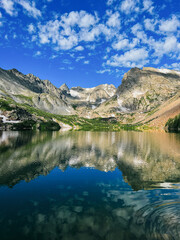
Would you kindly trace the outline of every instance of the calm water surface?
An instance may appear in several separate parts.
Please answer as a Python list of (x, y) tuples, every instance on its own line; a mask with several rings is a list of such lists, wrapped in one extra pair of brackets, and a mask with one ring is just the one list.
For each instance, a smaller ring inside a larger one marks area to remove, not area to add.
[(144, 240), (169, 239), (180, 240), (180, 135), (175, 134), (157, 133), (125, 132), (120, 132), (46, 132), (42, 133), (24, 132), (0, 132), (0, 240), (28, 239), (32, 240), (36, 239), (61, 240), (133, 240), (140, 239)]

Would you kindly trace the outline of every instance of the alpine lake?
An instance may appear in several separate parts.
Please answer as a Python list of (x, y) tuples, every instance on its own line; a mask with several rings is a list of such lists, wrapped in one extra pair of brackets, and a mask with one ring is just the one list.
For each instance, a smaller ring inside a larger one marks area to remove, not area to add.
[(180, 134), (157, 132), (139, 132), (131, 131), (109, 132), (97, 132), (75, 131), (64, 132), (2, 131), (0, 135), (0, 240), (42, 240), (134, 240), (138, 239), (145, 240), (180, 240)]

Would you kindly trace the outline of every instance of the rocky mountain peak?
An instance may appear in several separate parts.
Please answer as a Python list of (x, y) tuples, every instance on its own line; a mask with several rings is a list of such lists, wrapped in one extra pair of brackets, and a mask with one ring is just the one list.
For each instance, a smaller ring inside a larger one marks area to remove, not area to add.
[(6, 71), (10, 73), (11, 73), (17, 76), (18, 77), (19, 76), (23, 76), (25, 75), (16, 69), (14, 68)]
[(30, 73), (26, 75), (27, 77), (34, 81), (40, 81), (42, 80), (38, 77)]
[(64, 83), (59, 89), (63, 91), (64, 91), (68, 92), (69, 90), (68, 86)]

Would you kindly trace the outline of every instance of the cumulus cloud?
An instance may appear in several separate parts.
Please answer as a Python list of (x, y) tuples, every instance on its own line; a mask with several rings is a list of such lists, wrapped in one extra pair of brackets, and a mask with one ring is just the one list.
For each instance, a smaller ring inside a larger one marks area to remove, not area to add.
[(126, 38), (122, 39), (120, 37), (120, 39), (112, 44), (113, 49), (119, 50), (130, 49), (134, 48), (139, 42), (140, 41), (136, 38), (132, 39), (132, 42), (130, 42), (130, 40)]
[(83, 51), (84, 49), (84, 47), (82, 46), (78, 46), (74, 49), (77, 51)]
[(119, 19), (120, 15), (119, 12), (116, 12), (112, 14), (109, 16), (108, 22), (107, 20), (107, 25), (110, 27), (118, 27), (119, 29), (120, 25), (120, 17)]
[(32, 4), (26, 0), (16, 0), (16, 2), (20, 5), (26, 10), (29, 15), (35, 18), (40, 17), (41, 15), (41, 14), (40, 10), (37, 9), (35, 5), (35, 2), (32, 2)]
[(164, 67), (169, 68), (180, 71), (180, 63), (179, 62), (175, 62), (170, 65), (167, 65)]
[(32, 23), (28, 25), (28, 32), (31, 34), (35, 32), (35, 27)]
[(138, 0), (126, 0), (122, 1), (120, 8), (121, 11), (126, 14), (129, 14), (133, 12), (138, 12), (139, 10), (139, 8), (137, 6)]
[(154, 51), (154, 55), (158, 56), (160, 59), (163, 55), (167, 55), (168, 54), (170, 58), (170, 52), (171, 53), (173, 53), (173, 55), (171, 55), (171, 57), (176, 57), (177, 55), (180, 51), (180, 44), (175, 36), (169, 36), (165, 38), (165, 39), (157, 41), (152, 42), (152, 48), (153, 46), (155, 53)]
[(33, 55), (36, 57), (41, 55), (41, 53), (42, 52), (38, 51)]
[(62, 16), (62, 22), (66, 25), (71, 26), (78, 25), (79, 27), (83, 27), (87, 28), (93, 25), (99, 21), (98, 17), (95, 14), (95, 16), (86, 12), (87, 11), (79, 11), (81, 12), (75, 11), (73, 11), (69, 13), (70, 14), (66, 13)]
[(153, 19), (145, 19), (144, 22), (145, 29), (151, 31), (155, 31), (156, 21)]
[[(129, 67), (142, 66), (150, 61), (154, 65), (159, 64), (164, 54), (170, 59), (180, 59), (180, 41), (179, 37), (180, 19), (178, 15), (164, 16), (162, 20), (158, 15), (157, 8), (152, 0), (109, 0), (105, 1), (106, 8), (104, 13), (88, 12), (83, 10), (70, 12), (61, 14), (57, 12), (51, 15), (50, 12), (45, 18), (43, 15), (47, 10), (44, 6), (42, 13), (35, 5), (36, 1), (30, 0), (0, 0), (0, 7), (4, 9), (6, 13), (12, 16), (16, 16), (20, 10), (27, 15), (35, 18), (32, 23), (25, 25), (21, 22), (23, 29), (22, 31), (26, 30), (27, 35), (27, 41), (31, 38), (31, 44), (35, 44), (39, 47), (49, 47), (52, 51), (50, 56), (59, 56), (65, 54), (72, 57), (77, 62), (84, 64), (89, 64), (89, 60), (84, 60), (87, 56), (91, 58), (95, 55), (101, 54), (100, 59), (102, 59), (101, 65), (104, 66), (102, 70), (96, 72), (100, 74), (108, 72), (116, 71), (114, 67)], [(4, 26), (6, 14), (3, 11), (3, 17), (0, 26)], [(5, 35), (12, 37), (12, 30)], [(83, 50), (84, 56), (79, 56)], [(12, 20), (15, 26), (14, 17)]]
[[(67, 14), (63, 14), (59, 19), (51, 20), (44, 24), (39, 24), (39, 39), (41, 44), (51, 43), (56, 46), (56, 49), (59, 50), (59, 49), (68, 50), (76, 46), (82, 42), (93, 42), (99, 39), (100, 35), (104, 35), (107, 41), (116, 35), (120, 25), (119, 13), (115, 13), (110, 15), (106, 25), (103, 23), (99, 23), (99, 19), (95, 13), (94, 15), (84, 12), (86, 11), (74, 12), (74, 11)], [(80, 47), (79, 50), (83, 50)]]
[(151, 15), (153, 12), (153, 8), (154, 10), (153, 3), (151, 0), (144, 0), (143, 3), (143, 10), (146, 11), (148, 11)]
[(7, 13), (12, 16), (16, 14), (16, 12), (14, 8), (14, 1), (12, 0), (1, 0), (0, 4), (0, 8), (1, 6), (6, 12)]
[(4, 9), (10, 16), (17, 15), (17, 10), (15, 10), (15, 5), (19, 5), (23, 7), (23, 8), (28, 14), (28, 15), (33, 17), (36, 18), (40, 16), (41, 16), (41, 14), (40, 10), (37, 9), (35, 5), (35, 2), (30, 3), (29, 1), (25, 0), (1, 0), (0, 7), (4, 8)]
[(111, 58), (112, 59), (107, 61), (107, 65), (109, 65), (115, 67), (126, 67), (128, 68), (138, 66), (136, 67), (141, 67), (147, 63), (148, 63), (148, 59), (147, 61), (148, 56), (148, 52), (147, 50), (143, 48), (139, 49), (136, 48), (129, 51), (128, 51), (121, 55), (117, 55), (117, 54)]
[(172, 18), (167, 20), (161, 20), (160, 23), (159, 30), (163, 32), (173, 32), (177, 31), (177, 30), (180, 26), (180, 22), (176, 16), (172, 16)]
[(95, 72), (99, 74), (105, 74), (103, 73), (109, 72), (110, 74), (111, 70), (109, 69), (102, 69), (104, 70), (99, 70)]
[(105, 3), (109, 6), (112, 5), (115, 1), (116, 0), (107, 0), (107, 3)]

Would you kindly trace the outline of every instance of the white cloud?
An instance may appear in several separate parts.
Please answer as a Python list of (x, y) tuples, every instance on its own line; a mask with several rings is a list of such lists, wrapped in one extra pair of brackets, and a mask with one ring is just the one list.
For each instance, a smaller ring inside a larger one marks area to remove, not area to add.
[(78, 56), (75, 61), (78, 62), (86, 57), (82, 56)]
[(100, 70), (96, 71), (96, 73), (101, 74), (103, 74), (107, 72), (111, 72), (111, 70), (109, 69), (102, 69), (104, 70)]
[(99, 21), (98, 17), (95, 15), (94, 17), (93, 15), (86, 12), (87, 11), (83, 11), (77, 12), (78, 11), (73, 11), (68, 14), (69, 13), (65, 13), (62, 17), (61, 16), (63, 24), (70, 26), (78, 25), (80, 27), (88, 28), (93, 25)]
[(138, 0), (124, 0), (121, 5), (120, 10), (126, 14), (129, 14), (133, 12), (138, 12), (139, 10), (139, 8), (137, 6)]
[(70, 70), (74, 70), (74, 68), (75, 67), (71, 66), (67, 68)]
[(83, 62), (85, 63), (83, 64), (89, 64), (89, 60), (87, 60)]
[(109, 6), (113, 4), (115, 0), (107, 0), (107, 3), (105, 3)]
[(151, 31), (155, 31), (156, 21), (155, 23), (154, 19), (145, 19), (144, 22), (145, 29)]
[(28, 25), (28, 32), (31, 34), (35, 32), (35, 27), (32, 23)]
[(4, 8), (4, 9), (8, 14), (12, 16), (17, 15), (17, 12), (14, 7), (15, 4), (21, 5), (27, 12), (28, 14), (29, 15), (35, 18), (39, 17), (40, 15), (41, 17), (41, 11), (36, 8), (34, 0), (31, 4), (29, 1), (23, 0), (1, 0), (0, 5), (0, 7)]
[(113, 43), (112, 45), (113, 49), (118, 50), (132, 49), (133, 48), (139, 43), (139, 40), (136, 38), (132, 39), (132, 42), (128, 41), (130, 40), (126, 38), (122, 39), (120, 38), (118, 41)]
[(29, 15), (35, 18), (40, 17), (41, 15), (41, 14), (40, 10), (37, 9), (35, 5), (35, 2), (32, 2), (32, 5), (30, 2), (23, 0), (16, 0), (16, 2), (20, 5), (27, 11)]
[(126, 48), (129, 44), (129, 40), (127, 39), (122, 39), (120, 40), (115, 43), (113, 43), (112, 47), (117, 50), (120, 50)]
[(65, 59), (64, 58), (63, 63), (66, 64), (70, 65), (72, 63), (69, 59)]
[(84, 47), (82, 46), (78, 46), (74, 49), (78, 51), (83, 51), (84, 49)]
[(58, 57), (58, 55), (53, 55), (49, 58), (52, 59), (54, 59)]
[(2, 13), (0, 11), (0, 18), (2, 18)]
[(147, 63), (148, 63), (148, 59), (147, 61), (148, 56), (148, 52), (147, 50), (143, 48), (139, 49), (135, 48), (135, 49), (130, 50), (121, 55), (120, 56), (116, 54), (116, 55), (111, 58), (112, 59), (107, 61), (107, 65), (109, 65), (115, 67), (129, 67), (127, 68), (138, 66), (136, 67), (141, 67)]
[(42, 52), (38, 51), (33, 55), (36, 56), (40, 56), (42, 54), (40, 53)]
[(80, 40), (81, 41), (91, 42), (96, 40), (96, 38), (98, 38), (101, 33), (101, 28), (100, 30), (99, 26), (96, 26), (89, 31), (89, 29), (82, 29), (79, 34)]
[(115, 27), (119, 28), (121, 23), (120, 22), (120, 17), (119, 19), (120, 15), (118, 12), (114, 12), (116, 13), (111, 14), (107, 22), (107, 25), (110, 27)]
[(6, 12), (7, 13), (12, 16), (16, 14), (16, 11), (14, 9), (14, 1), (10, 0), (1, 0), (0, 4), (0, 8), (1, 6)]
[(180, 70), (180, 63), (178, 62), (174, 63), (172, 63), (171, 65), (171, 69), (172, 68), (176, 70)]
[(131, 29), (132, 33), (135, 35), (139, 32), (138, 31), (142, 30), (142, 25), (138, 23), (134, 25)]
[(167, 20), (161, 20), (160, 23), (159, 30), (163, 32), (176, 32), (178, 28), (179, 26), (180, 28), (180, 22), (177, 18), (176, 16), (172, 16), (172, 18)]
[[(96, 15), (97, 14), (93, 15), (89, 14), (84, 11), (76, 12), (73, 11), (68, 14), (63, 14), (59, 20), (57, 19), (53, 21), (49, 21), (44, 25), (39, 25), (39, 35), (40, 43), (44, 44), (52, 42), (56, 47), (57, 50), (61, 49), (66, 50), (68, 50), (76, 46), (82, 41), (90, 42), (95, 40), (101, 33), (102, 32), (102, 28), (96, 23), (99, 21)], [(82, 50), (82, 46), (81, 48), (76, 47), (78, 48), (75, 50)]]
[(143, 3), (143, 8), (144, 6), (143, 10), (146, 11), (148, 11), (151, 15), (153, 12), (153, 8), (154, 10), (153, 3), (151, 0), (144, 0)]
[[(180, 51), (180, 43), (178, 42), (176, 37), (174, 36), (168, 36), (170, 37), (166, 37), (164, 40), (156, 41), (152, 42), (153, 47), (155, 52), (154, 55), (159, 57), (160, 59), (165, 53), (167, 56), (167, 53), (169, 57), (176, 57), (177, 55)], [(173, 55), (170, 55), (170, 53), (173, 53)]]

